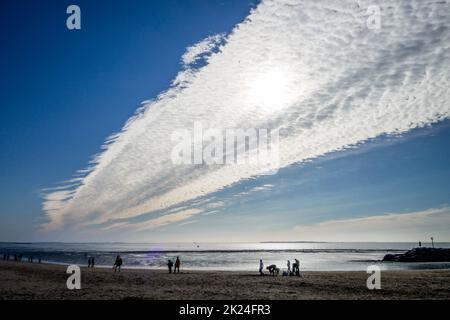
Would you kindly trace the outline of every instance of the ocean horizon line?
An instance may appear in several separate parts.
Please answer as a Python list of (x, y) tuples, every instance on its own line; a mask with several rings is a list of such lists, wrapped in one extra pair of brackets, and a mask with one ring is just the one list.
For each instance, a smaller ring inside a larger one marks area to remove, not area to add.
[[(302, 243), (308, 244), (309, 243), (313, 244), (314, 243), (320, 244), (329, 243), (334, 243), (338, 244), (345, 243), (353, 243), (357, 244), (372, 243), (397, 243), (402, 244), (417, 243), (420, 241), (297, 241), (292, 241), (223, 241), (225, 242), (217, 241), (209, 241), (205, 242), (201, 241), (168, 241), (158, 242), (154, 241), (148, 242), (137, 242), (115, 241), (107, 242), (109, 241), (87, 241), (83, 242), (75, 241), (74, 242), (68, 241), (0, 241), (0, 244), (126, 244), (130, 245), (135, 244), (186, 244), (190, 243), (195, 244), (250, 244), (248, 243), (257, 244), (281, 244), (285, 243), (289, 244)], [(450, 241), (442, 241), (436, 242), (435, 240), (434, 244), (446, 244), (450, 243)], [(431, 241), (428, 242), (422, 241), (422, 245), (423, 244), (431, 243)]]

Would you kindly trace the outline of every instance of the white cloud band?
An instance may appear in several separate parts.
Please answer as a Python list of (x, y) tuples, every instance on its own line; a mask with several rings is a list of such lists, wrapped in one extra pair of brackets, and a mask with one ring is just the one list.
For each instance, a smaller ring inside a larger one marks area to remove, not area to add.
[[(48, 228), (82, 225), (117, 223), (118, 219), (127, 219), (158, 210), (162, 210), (219, 190), (232, 184), (259, 174), (258, 167), (246, 166), (193, 166), (173, 165), (170, 160), (172, 145), (169, 139), (173, 131), (191, 127), (196, 120), (206, 128), (257, 128), (280, 129), (279, 159), (281, 167), (336, 151), (384, 134), (395, 134), (443, 120), (450, 115), (450, 51), (450, 11), (447, 3), (426, 1), (379, 1), (382, 14), (381, 29), (376, 32), (366, 27), (368, 1), (304, 1), (285, 0), (263, 2), (227, 36), (213, 36), (190, 48), (183, 57), (184, 67), (175, 80), (173, 86), (153, 101), (146, 103), (118, 134), (112, 136), (107, 142), (102, 153), (93, 160), (90, 168), (74, 181), (77, 185), (46, 194), (43, 208), (49, 220)], [(193, 66), (202, 58), (205, 64), (199, 68)]]

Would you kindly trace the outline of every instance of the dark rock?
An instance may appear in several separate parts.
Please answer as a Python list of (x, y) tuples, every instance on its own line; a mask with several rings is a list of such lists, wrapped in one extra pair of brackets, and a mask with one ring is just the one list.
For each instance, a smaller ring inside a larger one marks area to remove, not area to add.
[(390, 254), (386, 254), (383, 259), (382, 261), (396, 261), (398, 255)]
[(405, 262), (450, 262), (450, 248), (438, 248), (421, 247), (410, 250), (403, 254), (386, 254), (382, 261)]

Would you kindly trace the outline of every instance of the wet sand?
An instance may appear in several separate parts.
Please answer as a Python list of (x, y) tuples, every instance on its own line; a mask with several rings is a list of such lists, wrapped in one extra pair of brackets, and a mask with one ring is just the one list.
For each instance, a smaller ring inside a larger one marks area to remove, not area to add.
[(162, 270), (146, 270), (124, 269), (119, 273), (114, 273), (112, 269), (93, 269), (81, 268), (81, 290), (68, 290), (66, 286), (67, 275), (65, 266), (45, 264), (36, 264), (0, 261), (0, 299), (182, 299), (186, 300), (203, 299), (371, 299), (450, 299), (450, 270), (427, 270), (383, 271), (381, 275), (381, 290), (367, 290), (366, 281), (369, 275), (364, 272), (305, 272), (302, 277), (281, 277), (259, 276), (257, 272), (189, 271), (183, 271), (179, 274), (169, 274)]

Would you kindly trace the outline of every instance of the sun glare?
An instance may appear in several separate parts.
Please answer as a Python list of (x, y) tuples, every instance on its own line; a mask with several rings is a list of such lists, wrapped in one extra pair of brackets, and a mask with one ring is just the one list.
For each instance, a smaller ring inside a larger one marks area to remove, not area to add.
[(259, 75), (259, 76), (250, 83), (248, 95), (249, 102), (254, 105), (268, 111), (275, 111), (286, 106), (292, 100), (292, 93), (290, 89), (290, 79), (289, 74), (278, 69), (273, 69)]

